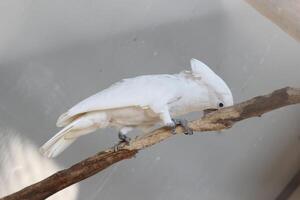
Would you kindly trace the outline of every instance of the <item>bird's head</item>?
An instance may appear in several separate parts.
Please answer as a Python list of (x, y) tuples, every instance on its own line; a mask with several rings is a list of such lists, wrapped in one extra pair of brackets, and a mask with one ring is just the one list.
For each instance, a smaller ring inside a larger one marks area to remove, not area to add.
[(233, 104), (233, 97), (231, 91), (228, 86), (222, 78), (221, 78), (208, 67), (207, 65), (200, 61), (196, 59), (191, 59), (192, 76), (198, 79), (201, 80), (202, 83), (207, 86), (207, 89), (209, 97), (209, 107), (212, 109), (219, 109), (225, 107), (232, 106)]

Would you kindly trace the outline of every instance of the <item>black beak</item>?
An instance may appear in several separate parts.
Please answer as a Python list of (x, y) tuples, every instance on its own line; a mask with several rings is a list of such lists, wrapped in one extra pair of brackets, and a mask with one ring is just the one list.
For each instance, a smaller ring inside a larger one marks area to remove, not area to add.
[(207, 109), (203, 111), (204, 115), (204, 116), (208, 114), (218, 110), (219, 109), (215, 109), (211, 108), (212, 109)]

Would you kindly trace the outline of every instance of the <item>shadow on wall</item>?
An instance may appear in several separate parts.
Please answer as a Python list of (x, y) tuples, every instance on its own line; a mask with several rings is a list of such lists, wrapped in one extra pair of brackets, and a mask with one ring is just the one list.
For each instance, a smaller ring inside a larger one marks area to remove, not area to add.
[[(41, 156), (38, 151), (38, 148), (25, 138), (21, 136), (15, 132), (10, 130), (1, 130), (0, 137), (0, 181), (1, 185), (0, 190), (0, 197), (6, 196), (43, 179), (62, 169), (55, 161), (47, 159)], [(78, 185), (76, 184), (63, 190), (52, 196), (48, 199), (57, 200), (73, 200), (77, 199), (78, 195)]]

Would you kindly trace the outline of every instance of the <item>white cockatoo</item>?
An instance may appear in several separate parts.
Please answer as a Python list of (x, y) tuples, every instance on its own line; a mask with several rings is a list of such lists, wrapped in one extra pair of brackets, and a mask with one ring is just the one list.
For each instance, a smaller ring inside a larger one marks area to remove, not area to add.
[(119, 131), (119, 138), (124, 141), (129, 141), (129, 137), (125, 135), (134, 128), (138, 128), (142, 130), (148, 130), (156, 124), (160, 122), (164, 125), (174, 129), (177, 123), (184, 126), (190, 135), (191, 131), (187, 129), (185, 120), (173, 120), (174, 117), (197, 111), (202, 111), (206, 109), (218, 109), (227, 106), (233, 105), (233, 99), (231, 91), (225, 82), (207, 66), (199, 60), (191, 59), (191, 71), (184, 71), (177, 74), (170, 75), (166, 74), (138, 76), (134, 78), (126, 79), (116, 83), (94, 95), (80, 102), (58, 118), (57, 127), (65, 127), (41, 147), (41, 152), (48, 157), (54, 157), (58, 155), (79, 137), (92, 132), (100, 128), (111, 127), (116, 127)]

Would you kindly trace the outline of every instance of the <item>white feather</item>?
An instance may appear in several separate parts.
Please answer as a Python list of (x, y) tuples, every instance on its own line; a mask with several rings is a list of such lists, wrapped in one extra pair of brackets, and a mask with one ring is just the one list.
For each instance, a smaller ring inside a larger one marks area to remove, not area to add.
[[(88, 112), (95, 111), (112, 109), (136, 106), (143, 107), (147, 106), (154, 109), (161, 106), (161, 104), (165, 104), (180, 95), (181, 91), (187, 87), (187, 83), (177, 75), (148, 75), (144, 76), (140, 76), (135, 78), (125, 79), (94, 95), (82, 101), (71, 108), (68, 112), (63, 114), (59, 119), (57, 123), (58, 125), (62, 124), (66, 124), (64, 122), (77, 115)], [(161, 101), (157, 101), (158, 98)]]
[(58, 155), (74, 142), (76, 139), (77, 138), (69, 139), (65, 139), (64, 136), (68, 133), (70, 132), (73, 127), (72, 123), (71, 125), (68, 126), (64, 128), (60, 131), (48, 141), (40, 148), (40, 152), (45, 156), (51, 158), (49, 157), (54, 157)]
[(194, 76), (199, 77), (205, 78), (211, 76), (216, 76), (216, 74), (204, 63), (196, 59), (192, 58), (190, 62), (192, 71), (194, 75)]
[(108, 121), (107, 115), (103, 112), (92, 112), (84, 115), (75, 120), (67, 126), (65, 127), (55, 135), (40, 148), (40, 152), (45, 156), (50, 158), (51, 157), (55, 157), (58, 155), (74, 142), (77, 138), (88, 133), (92, 132), (101, 127), (103, 128), (107, 126), (108, 124), (107, 119)]

